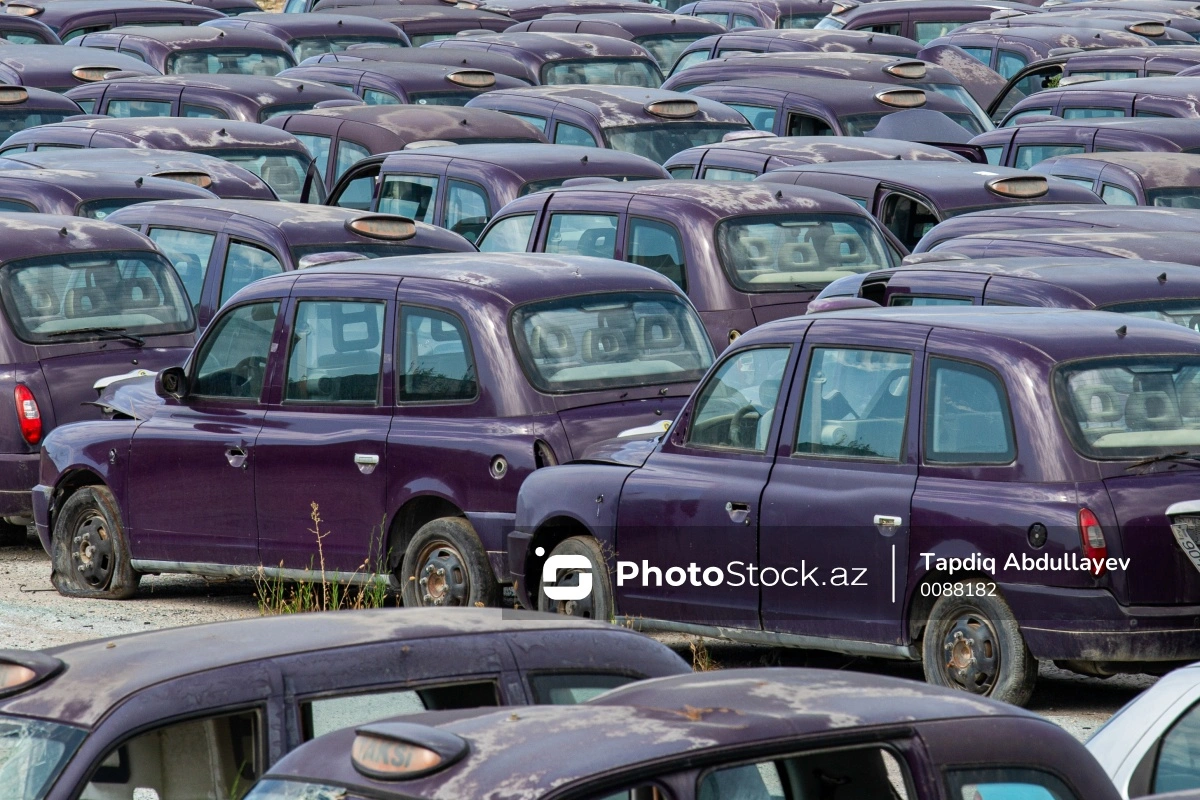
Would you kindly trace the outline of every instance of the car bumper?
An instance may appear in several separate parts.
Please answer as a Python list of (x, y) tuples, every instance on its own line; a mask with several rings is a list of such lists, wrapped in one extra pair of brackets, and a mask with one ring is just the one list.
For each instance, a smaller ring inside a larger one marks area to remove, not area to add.
[(525, 566), (527, 553), (533, 534), (517, 530), (513, 530), (507, 537), (507, 559), (517, 598), (524, 608), (531, 609), (537, 609), (528, 592), (528, 585), (525, 579)]
[(39, 454), (10, 454), (0, 454), (0, 516), (29, 517), (32, 513), (30, 490), (38, 480)]
[(32, 511), (38, 537), (47, 553), (50, 553), (50, 538), (51, 534), (50, 519), (50, 509), (53, 487), (39, 485), (34, 487), (30, 494), (32, 499)]
[(1000, 588), (1019, 621), (1024, 638), (1033, 654), (1041, 659), (1106, 662), (1130, 664), (1200, 660), (1200, 605), (1144, 606), (1122, 606), (1108, 591), (1007, 585)]

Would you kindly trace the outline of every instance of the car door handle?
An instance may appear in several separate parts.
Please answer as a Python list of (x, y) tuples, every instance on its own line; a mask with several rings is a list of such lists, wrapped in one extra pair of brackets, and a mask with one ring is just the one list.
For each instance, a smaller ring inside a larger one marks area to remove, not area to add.
[(361, 473), (365, 475), (371, 475), (378, 465), (380, 460), (379, 455), (355, 453), (354, 461)]
[(730, 519), (736, 524), (749, 524), (750, 507), (748, 503), (731, 501), (726, 504), (725, 509)]
[(246, 468), (247, 453), (242, 447), (231, 447), (225, 451), (225, 455), (228, 462), (233, 468)]
[(880, 533), (885, 536), (891, 536), (895, 534), (902, 525), (903, 521), (901, 517), (890, 515), (874, 515), (874, 523)]

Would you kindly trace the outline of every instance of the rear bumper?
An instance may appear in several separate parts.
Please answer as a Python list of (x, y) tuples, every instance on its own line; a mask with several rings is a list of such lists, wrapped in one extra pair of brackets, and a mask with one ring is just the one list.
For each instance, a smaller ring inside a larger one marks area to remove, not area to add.
[(7, 516), (29, 517), (32, 512), (30, 490), (38, 481), (39, 453), (17, 454), (0, 454), (0, 517)]
[(54, 488), (38, 484), (31, 492), (32, 504), (32, 512), (39, 540), (47, 553), (51, 552), (50, 506)]
[(1001, 590), (1017, 618), (1026, 641), (1033, 654), (1041, 659), (1089, 661), (1133, 664), (1200, 660), (1200, 605), (1148, 606), (1122, 606), (1107, 590), (1067, 589), (1021, 585), (1001, 585)]

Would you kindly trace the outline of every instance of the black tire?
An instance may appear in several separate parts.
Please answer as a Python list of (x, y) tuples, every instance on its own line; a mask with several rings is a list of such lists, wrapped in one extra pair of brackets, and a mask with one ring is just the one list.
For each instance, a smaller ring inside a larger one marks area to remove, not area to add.
[[(952, 592), (942, 596), (934, 603), (922, 642), (922, 660), (926, 681), (932, 684), (961, 690), (1017, 705), (1024, 705), (1031, 697), (1038, 672), (1038, 663), (1026, 646), (1017, 621), (1010, 608), (1001, 596), (966, 596), (967, 586), (977, 591), (982, 582), (977, 580), (963, 580), (948, 584)], [(953, 595), (954, 587), (962, 587), (963, 596)]]
[(431, 521), (420, 528), (406, 548), (399, 575), (403, 605), (407, 607), (494, 606), (499, 602), (500, 590), (483, 546), (470, 523), (463, 517), (447, 517)]
[(0, 519), (0, 546), (19, 546), (27, 544), (29, 539), (29, 528), (25, 525), (11, 523), (4, 519)]
[(55, 521), (52, 537), (52, 582), (61, 594), (68, 596), (109, 599), (127, 599), (135, 594), (141, 577), (131, 566), (129, 548), (117, 504), (110, 490), (102, 486), (90, 486), (79, 490), (65, 502)]
[[(614, 598), (607, 564), (600, 545), (592, 536), (574, 536), (563, 541), (552, 550), (550, 557), (564, 555), (585, 557), (588, 561), (591, 578), (591, 592), (584, 598), (577, 600), (557, 600), (547, 597), (540, 581), (537, 595), (537, 608), (541, 611), (599, 620), (607, 622), (613, 619), (615, 611)], [(581, 570), (567, 569), (558, 571), (555, 587), (578, 587)]]

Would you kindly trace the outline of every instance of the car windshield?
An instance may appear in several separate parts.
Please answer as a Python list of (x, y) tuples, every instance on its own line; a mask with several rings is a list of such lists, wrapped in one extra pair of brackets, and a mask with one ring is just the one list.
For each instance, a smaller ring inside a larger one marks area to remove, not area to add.
[(297, 60), (301, 61), (310, 57), (345, 51), (351, 46), (360, 44), (385, 47), (398, 46), (397, 40), (365, 36), (347, 36), (343, 37), (327, 36), (310, 37), (294, 40), (292, 48)]
[(290, 57), (276, 51), (263, 51), (241, 48), (227, 49), (177, 52), (170, 55), (166, 61), (165, 74), (240, 74), (266, 76), (274, 76), (279, 72), (295, 65)]
[(190, 304), (178, 276), (165, 257), (157, 253), (131, 251), (74, 253), (14, 261), (0, 269), (0, 301), (16, 333), (24, 342), (43, 343), (181, 333), (193, 330), (195, 326)]
[(345, 789), (307, 782), (265, 779), (258, 782), (243, 800), (350, 800)]
[[(838, 118), (843, 130), (843, 135), (854, 136), (864, 136), (876, 127), (880, 121), (891, 112), (877, 112), (873, 113), (857, 114)], [(943, 112), (950, 119), (961, 126), (973, 136), (984, 132), (978, 121), (971, 114), (963, 112)]]
[(64, 111), (60, 112), (52, 111), (33, 112), (18, 110), (0, 111), (0, 133), (11, 133), (35, 126), (62, 122), (72, 112)]
[(598, 57), (587, 60), (557, 60), (542, 66), (542, 83), (546, 85), (597, 84), (657, 88), (662, 82), (661, 72), (652, 62), (642, 58), (607, 58)]
[(635, 42), (649, 51), (661, 69), (665, 71), (671, 67), (688, 45), (702, 37), (703, 34), (691, 33), (693, 34), (663, 34), (638, 37)]
[(602, 131), (610, 149), (641, 155), (661, 164), (677, 153), (689, 148), (720, 142), (725, 134), (746, 129), (745, 125), (733, 123), (675, 122), (611, 128)]
[(332, 242), (327, 244), (320, 244), (296, 246), (291, 248), (296, 263), (306, 256), (334, 252), (347, 252), (365, 256), (370, 259), (396, 256), (438, 253), (447, 251), (436, 248), (414, 246), (404, 243), (383, 243), (373, 244), (349, 242)]
[(309, 164), (312, 159), (303, 157), (298, 153), (281, 149), (269, 150), (246, 149), (234, 150), (201, 150), (194, 151), (208, 155), (212, 155), (250, 171), (267, 183), (275, 192), (279, 199), (288, 202), (300, 202)]
[(50, 785), (86, 736), (86, 732), (77, 728), (49, 722), (0, 715), (0, 782), (5, 800), (42, 800)]
[(866, 218), (835, 214), (779, 214), (736, 217), (719, 222), (716, 229), (718, 256), (730, 280), (737, 288), (750, 292), (786, 292), (818, 290), (839, 277), (891, 267), (883, 238)]
[(1162, 207), (1196, 209), (1200, 209), (1200, 188), (1184, 186), (1147, 190), (1149, 205)]
[[(1062, 366), (1055, 372), (1055, 396), (1067, 429), (1078, 451), (1087, 456), (1104, 459), (1140, 459), (1168, 453), (1193, 452), (1200, 456), (1200, 356), (1144, 356), (1076, 362)], [(1192, 302), (1193, 309), (1200, 303)]]
[(512, 326), (520, 359), (532, 383), (540, 390), (555, 393), (697, 381), (712, 363), (712, 348), (696, 313), (682, 297), (664, 292), (623, 292), (562, 298), (518, 307), (512, 314)]

